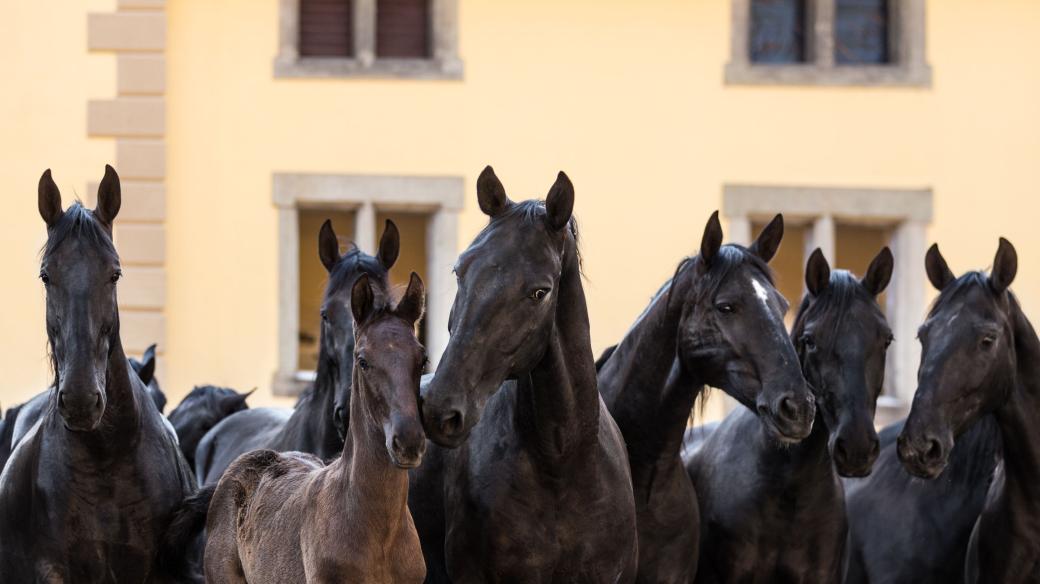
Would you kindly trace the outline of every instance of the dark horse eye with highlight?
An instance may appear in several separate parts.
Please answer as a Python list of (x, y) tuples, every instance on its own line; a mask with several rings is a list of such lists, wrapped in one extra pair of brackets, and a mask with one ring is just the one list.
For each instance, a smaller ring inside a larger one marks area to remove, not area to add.
[(111, 283), (115, 283), (119, 281), (122, 276), (122, 274), (121, 270), (116, 270), (112, 275), (110, 279)]
[(802, 341), (804, 346), (807, 350), (812, 351), (816, 350), (817, 346), (815, 341), (812, 336), (807, 334), (803, 336)]
[(45, 272), (41, 272), (39, 276), (39, 277), (45, 286), (50, 284), (50, 280), (49, 275)]
[(715, 306), (717, 311), (723, 314), (731, 314), (736, 311), (733, 305), (728, 303), (720, 303)]
[(990, 349), (995, 343), (996, 337), (992, 335), (988, 335), (983, 337), (980, 344), (983, 349)]
[(529, 297), (530, 298), (536, 300), (540, 300), (546, 297), (549, 292), (550, 291), (544, 288), (540, 289), (534, 291)]
[(363, 357), (359, 357), (357, 363), (358, 367), (363, 371), (367, 371), (369, 367), (368, 361), (363, 358)]

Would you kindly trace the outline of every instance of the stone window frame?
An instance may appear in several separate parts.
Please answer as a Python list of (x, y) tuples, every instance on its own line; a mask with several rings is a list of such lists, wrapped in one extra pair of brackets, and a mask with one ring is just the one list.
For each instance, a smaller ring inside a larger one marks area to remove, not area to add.
[(354, 57), (301, 57), (298, 50), (300, 7), (300, 0), (279, 0), (279, 49), (274, 61), (274, 77), (279, 78), (403, 78), (426, 79), (461, 79), (463, 75), (463, 64), (458, 54), (458, 0), (432, 0), (430, 9), (432, 43), (430, 58), (378, 58), (376, 54), (376, 0), (353, 0), (354, 44)]
[[(908, 412), (916, 387), (920, 348), (916, 340), (917, 329), (925, 315), (927, 290), (924, 266), (928, 226), (933, 219), (933, 193), (931, 188), (909, 189), (887, 188), (808, 187), (763, 185), (729, 184), (723, 186), (723, 214), (728, 220), (730, 241), (747, 244), (752, 240), (751, 226), (754, 221), (766, 221), (777, 213), (783, 213), (787, 223), (807, 226), (803, 259), (803, 265), (814, 248), (820, 247), (829, 261), (834, 262), (836, 222), (886, 226), (892, 229), (889, 244), (895, 258), (892, 282), (887, 291), (886, 314), (896, 340), (889, 351), (886, 366), (886, 392), (878, 400), (879, 415), (886, 417), (904, 415)], [(790, 299), (794, 306), (801, 299)]]
[(355, 211), (354, 241), (364, 252), (374, 253), (377, 239), (376, 212), (381, 211), (410, 211), (428, 214), (426, 249), (427, 253), (426, 281), (427, 299), (425, 318), (427, 335), (426, 345), (431, 365), (434, 369), (448, 341), (448, 317), (456, 290), (456, 282), (451, 271), (458, 252), (458, 216), (464, 206), (464, 177), (288, 173), (274, 173), (272, 201), (278, 211), (278, 367), (271, 382), (274, 395), (298, 395), (313, 378), (313, 372), (298, 370), (299, 331), (299, 209), (333, 208)]
[(834, 24), (836, 0), (806, 0), (809, 25), (806, 40), (807, 63), (793, 64), (755, 64), (750, 61), (750, 0), (732, 0), (731, 43), (731, 61), (725, 65), (725, 82), (729, 85), (872, 86), (931, 87), (932, 71), (925, 54), (926, 36), (925, 0), (889, 0), (889, 12), (892, 23), (890, 30), (890, 46), (893, 53), (893, 62), (885, 65), (837, 65), (834, 59)]

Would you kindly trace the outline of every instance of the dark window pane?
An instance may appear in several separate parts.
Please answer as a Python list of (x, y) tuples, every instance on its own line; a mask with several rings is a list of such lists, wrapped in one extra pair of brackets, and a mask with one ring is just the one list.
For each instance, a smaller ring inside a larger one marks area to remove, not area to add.
[(835, 22), (835, 62), (839, 64), (881, 64), (890, 62), (889, 47), (889, 29), (890, 23), (888, 5), (890, 0), (837, 0)]
[(353, 9), (351, 0), (300, 0), (299, 43), (299, 52), (301, 56), (342, 57), (353, 57)]
[(751, 0), (750, 45), (750, 58), (753, 63), (797, 63), (805, 61), (805, 27), (806, 13), (804, 0)]
[(429, 56), (429, 8), (430, 0), (379, 0), (377, 7), (377, 24), (376, 53), (378, 57), (425, 58)]

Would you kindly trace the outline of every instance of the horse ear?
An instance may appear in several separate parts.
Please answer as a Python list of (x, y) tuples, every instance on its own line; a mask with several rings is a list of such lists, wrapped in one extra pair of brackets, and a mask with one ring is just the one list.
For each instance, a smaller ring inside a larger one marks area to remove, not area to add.
[(371, 287), (368, 274), (362, 274), (354, 284), (352, 289), (351, 300), (351, 306), (355, 324), (357, 326), (361, 325), (371, 315), (374, 310), (374, 294)]
[(241, 393), (233, 392), (232, 394), (223, 396), (219, 401), (219, 406), (222, 412), (230, 413), (246, 408), (246, 399), (256, 391), (256, 388), (253, 389), (245, 393)]
[(830, 267), (821, 249), (817, 247), (811, 254), (806, 266), (805, 280), (808, 291), (814, 296), (817, 296), (829, 286), (830, 278)]
[(893, 270), (894, 264), (894, 259), (891, 250), (886, 245), (872, 261), (868, 268), (866, 275), (862, 278), (861, 283), (872, 296), (876, 297), (882, 293), (889, 284)]
[(119, 176), (111, 165), (106, 165), (104, 176), (99, 186), (97, 200), (97, 205), (94, 211), (95, 217), (104, 225), (111, 227), (120, 209), (121, 203), (121, 186)]
[(494, 217), (508, 208), (511, 204), (507, 196), (503, 185), (496, 175), (492, 167), (489, 164), (480, 174), (477, 181), (477, 188), (478, 202), (481, 210), (490, 217)]
[(48, 227), (52, 227), (59, 221), (63, 214), (60, 192), (52, 177), (51, 169), (46, 169), (39, 180), (38, 191), (38, 205), (40, 214)]
[(774, 256), (778, 249), (784, 234), (784, 223), (782, 214), (777, 214), (769, 224), (765, 227), (756, 240), (750, 247), (750, 251), (768, 263)]
[(563, 229), (569, 222), (573, 212), (574, 200), (574, 188), (572, 183), (564, 172), (560, 171), (546, 198), (547, 222), (550, 228), (556, 231)]
[(1017, 272), (1017, 253), (1013, 245), (1006, 238), (1001, 237), (991, 273), (989, 277), (989, 281), (992, 288), (999, 294), (1004, 292), (1012, 284)]
[(413, 323), (419, 322), (423, 314), (425, 306), (425, 289), (424, 284), (420, 277), (412, 271), (406, 291), (395, 309), (395, 314)]
[(719, 214), (717, 210), (712, 213), (705, 227), (700, 248), (700, 257), (705, 264), (709, 266), (721, 247), (723, 238), (723, 234), (719, 218)]
[(956, 278), (948, 266), (939, 249), (937, 244), (933, 244), (929, 249), (926, 255), (926, 272), (930, 282), (937, 290), (942, 291), (946, 286)]
[(400, 237), (398, 229), (393, 221), (386, 219), (385, 228), (381, 238), (378, 253), (378, 258), (382, 266), (388, 270), (392, 267), (398, 258), (400, 247)]
[(150, 384), (154, 378), (156, 366), (156, 359), (155, 355), (156, 345), (153, 344), (147, 348), (142, 357), (141, 362), (141, 366), (138, 371), (138, 375), (142, 382), (146, 385)]
[(318, 241), (318, 250), (321, 261), (327, 271), (331, 273), (338, 262), (341, 258), (339, 251), (339, 244), (338, 239), (334, 231), (330, 220), (327, 219), (322, 225), (320, 229)]

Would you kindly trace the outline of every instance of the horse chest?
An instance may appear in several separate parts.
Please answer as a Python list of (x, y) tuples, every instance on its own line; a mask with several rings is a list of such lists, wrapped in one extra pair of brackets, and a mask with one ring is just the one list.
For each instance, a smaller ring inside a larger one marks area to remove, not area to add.
[[(521, 450), (509, 456), (481, 461), (470, 458), (470, 465), (458, 470), (456, 485), (462, 486), (450, 492), (447, 507), (448, 526), (446, 548), (452, 579), (458, 582), (482, 582), (494, 575), (508, 581), (509, 575), (526, 582), (582, 581), (611, 582), (616, 580), (630, 557), (634, 534), (634, 520), (618, 510), (632, 505), (617, 499), (620, 489), (608, 490), (602, 478), (593, 473), (581, 481), (548, 479), (541, 475), (532, 457)], [(473, 557), (483, 558), (482, 566), (472, 562)]]

